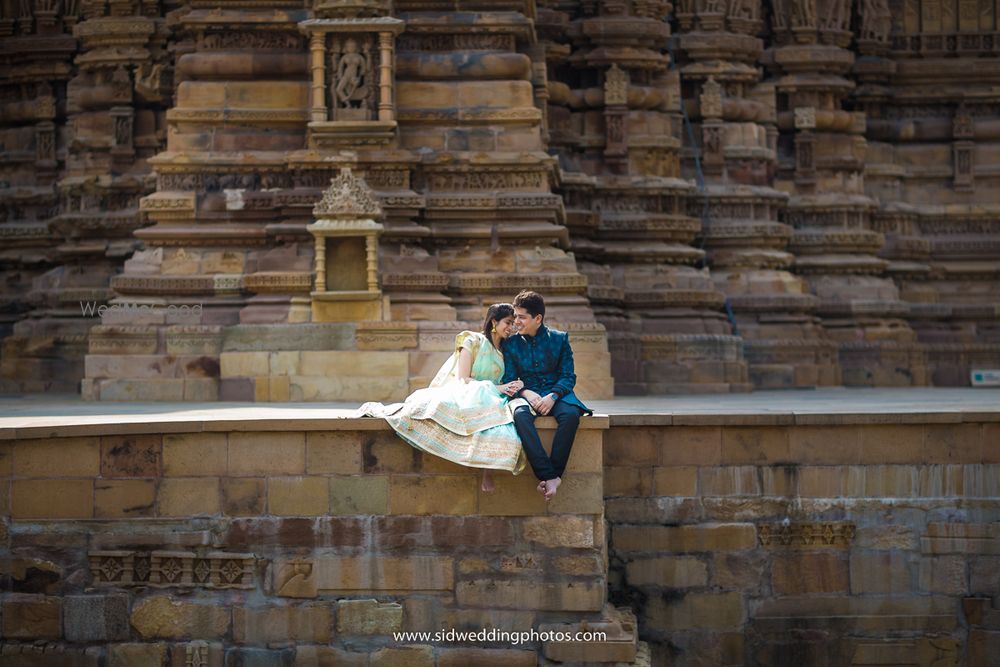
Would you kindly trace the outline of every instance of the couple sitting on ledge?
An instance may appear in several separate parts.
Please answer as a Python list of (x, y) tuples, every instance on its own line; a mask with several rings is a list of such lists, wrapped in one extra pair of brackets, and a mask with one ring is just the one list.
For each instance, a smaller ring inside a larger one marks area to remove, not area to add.
[[(568, 334), (544, 325), (545, 300), (533, 291), (522, 291), (512, 303), (494, 303), (487, 311), (482, 332), (464, 331), (456, 336), (455, 350), (426, 388), (415, 391), (401, 403), (386, 405), (371, 402), (363, 404), (355, 415), (385, 418), (398, 435), (418, 449), (464, 466), (483, 469), (482, 490), (489, 492), (495, 489), (491, 470), (505, 470), (517, 475), (523, 470), (526, 458), (539, 482), (536, 489), (549, 501), (556, 493), (566, 467), (581, 414), (593, 414), (573, 393), (576, 377)], [(554, 416), (557, 424), (550, 455), (544, 450), (533, 421), (538, 414)]]

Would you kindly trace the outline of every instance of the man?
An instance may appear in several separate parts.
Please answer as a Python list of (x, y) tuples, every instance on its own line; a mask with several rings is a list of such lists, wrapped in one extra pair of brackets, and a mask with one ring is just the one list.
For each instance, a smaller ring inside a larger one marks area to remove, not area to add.
[[(567, 333), (549, 328), (544, 323), (545, 307), (543, 297), (532, 291), (523, 291), (514, 299), (515, 325), (519, 332), (507, 339), (503, 345), (505, 370), (501, 383), (522, 379), (524, 387), (518, 391), (510, 391), (509, 395), (524, 399), (515, 407), (513, 415), (516, 429), (529, 462), (539, 482), (538, 489), (548, 501), (554, 497), (567, 463), (581, 414), (593, 414), (572, 392), (576, 379), (572, 353)], [(558, 425), (553, 440), (550, 456), (545, 452), (534, 424), (536, 414), (553, 415)]]

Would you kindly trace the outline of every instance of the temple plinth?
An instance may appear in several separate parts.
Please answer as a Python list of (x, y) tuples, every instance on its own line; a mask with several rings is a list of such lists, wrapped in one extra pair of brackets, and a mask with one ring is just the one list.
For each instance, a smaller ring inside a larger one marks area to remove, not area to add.
[[(582, 397), (830, 386), (966, 385), (974, 369), (1000, 368), (1000, 228), (997, 223), (997, 9), (953, 0), (774, 0), (627, 0), (470, 0), (281, 0), (266, 6), (246, 0), (193, 0), (188, 2), (0, 2), (0, 391), (78, 391), (92, 400), (390, 400), (428, 383), (459, 330), (479, 327), (485, 307), (529, 287), (546, 295), (549, 322), (572, 333)], [(313, 211), (344, 170), (371, 192), (380, 213), (349, 219)]]

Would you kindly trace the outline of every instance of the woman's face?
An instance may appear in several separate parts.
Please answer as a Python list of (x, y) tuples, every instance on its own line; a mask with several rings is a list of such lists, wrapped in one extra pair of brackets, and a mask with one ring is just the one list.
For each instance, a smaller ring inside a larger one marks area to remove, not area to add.
[(514, 316), (512, 315), (496, 321), (495, 325), (498, 335), (502, 338), (506, 338), (515, 333), (514, 322)]

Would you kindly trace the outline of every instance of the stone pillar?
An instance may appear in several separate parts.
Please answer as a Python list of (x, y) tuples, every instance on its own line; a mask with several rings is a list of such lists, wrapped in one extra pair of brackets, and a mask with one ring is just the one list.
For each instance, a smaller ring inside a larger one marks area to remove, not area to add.
[[(997, 9), (990, 2), (979, 6), (934, 0), (901, 3), (873, 0), (862, 4), (858, 43), (864, 57), (859, 60), (858, 77), (867, 83), (854, 96), (869, 115), (868, 139), (878, 150), (865, 185), (880, 202), (879, 218), (897, 226), (890, 270), (906, 299), (911, 302), (909, 319), (927, 353), (931, 381), (937, 385), (969, 385), (971, 369), (1000, 367), (999, 276), (995, 267), (998, 234), (996, 196), (998, 180), (990, 163), (1000, 139), (994, 122), (997, 75), (993, 59), (997, 46)], [(874, 96), (881, 89), (893, 92), (889, 95)]]
[[(308, 49), (296, 26), (305, 17), (300, 5), (279, 2), (265, 10), (184, 8), (171, 18), (176, 27), (175, 100), (166, 117), (166, 148), (147, 161), (156, 172), (155, 192), (142, 199), (142, 210), (151, 225), (134, 233), (146, 246), (125, 264), (124, 272), (111, 281), (116, 297), (93, 336), (83, 391), (85, 398), (104, 400), (214, 400), (220, 396), (220, 356), (225, 326), (244, 321), (268, 322), (307, 318), (313, 248), (303, 219), (299, 226), (288, 225), (288, 209), (298, 203), (290, 192), (293, 179), (284, 152), (303, 148), (310, 111)], [(156, 89), (154, 69), (144, 77)]]
[(910, 306), (900, 298), (899, 290), (886, 273), (889, 262), (876, 256), (885, 244), (883, 235), (873, 230), (871, 220), (877, 203), (864, 193), (864, 168), (866, 156), (865, 114), (843, 108), (856, 84), (846, 78), (856, 58), (847, 48), (851, 43), (851, 9), (848, 0), (794, 0), (781, 6), (774, 19), (774, 43), (763, 56), (777, 94), (779, 138), (779, 169), (775, 187), (793, 193), (783, 219), (794, 228), (789, 247), (796, 256), (795, 271), (808, 281), (809, 289), (819, 300), (818, 310), (827, 336), (838, 344), (843, 384), (867, 386), (908, 386), (926, 384), (925, 364), (911, 327), (905, 321)]
[[(761, 82), (757, 62), (763, 51), (763, 41), (757, 37), (762, 26), (760, 1), (748, 0), (724, 6), (714, 2), (687, 2), (679, 7), (679, 66), (693, 137), (701, 142), (686, 154), (683, 173), (691, 179), (705, 178), (706, 191), (690, 201), (689, 213), (702, 218), (702, 237), (715, 286), (725, 295), (743, 341), (750, 379), (757, 388), (780, 388), (837, 384), (839, 379), (835, 348), (824, 336), (814, 312), (817, 302), (802, 279), (789, 272), (795, 258), (786, 249), (792, 230), (778, 220), (787, 202), (787, 195), (773, 188), (778, 156), (771, 138), (777, 133), (774, 85)], [(804, 157), (811, 146), (803, 135), (797, 151)]]
[(695, 192), (693, 184), (680, 178), (681, 118), (679, 79), (664, 52), (670, 39), (669, 2), (555, 4), (539, 17), (545, 33), (556, 38), (562, 25), (562, 43), (551, 45), (550, 81), (575, 81), (572, 87), (557, 82), (549, 87), (550, 136), (563, 165), (563, 182), (575, 252), (588, 279), (588, 292), (608, 332), (617, 392), (621, 394), (743, 390), (749, 388), (741, 346), (722, 310), (724, 297), (715, 287), (704, 263), (705, 251), (692, 246), (702, 223), (688, 211), (688, 200)]
[[(138, 225), (138, 216), (128, 212), (130, 197), (142, 184), (141, 172), (124, 179), (118, 178), (127, 167), (119, 162), (113, 170), (108, 151), (100, 144), (113, 142), (113, 124), (104, 107), (104, 126), (89, 133), (81, 130), (77, 91), (79, 79), (107, 64), (103, 38), (114, 28), (81, 30), (78, 3), (7, 3), (2, 11), (17, 9), (18, 14), (7, 16), (0, 26), (4, 36), (0, 84), (4, 90), (0, 116), (5, 147), (0, 174), (4, 185), (0, 195), (3, 280), (4, 292), (0, 297), (0, 336), (6, 336), (0, 354), (0, 387), (6, 391), (78, 391), (89, 328), (96, 320), (94, 310), (106, 302), (109, 278), (132, 249), (131, 230)], [(121, 45), (147, 44), (150, 32), (138, 30)], [(78, 74), (69, 82), (78, 41), (66, 33), (77, 34), (82, 52), (76, 59)], [(99, 108), (100, 86), (91, 95), (92, 110)], [(117, 66), (138, 62), (119, 54)], [(148, 51), (130, 53), (144, 61)]]
[[(548, 154), (542, 138), (543, 114), (536, 105), (537, 87), (544, 82), (531, 58), (537, 54), (533, 1), (508, 3), (502, 11), (469, 10), (451, 11), (443, 20), (439, 8), (416, 0), (394, 2), (394, 10), (406, 15), (407, 29), (397, 43), (397, 94), (400, 147), (421, 156), (414, 172), (414, 184), (426, 202), (420, 221), (427, 231), (417, 248), (435, 257), (448, 282), (445, 291), (458, 319), (474, 327), (490, 303), (511, 300), (520, 289), (533, 288), (546, 297), (547, 322), (568, 331), (575, 348), (579, 395), (594, 398), (610, 396), (613, 389), (604, 327), (597, 322), (587, 295), (587, 282), (570, 250), (564, 203), (553, 191), (560, 182), (556, 159)], [(421, 362), (423, 375), (433, 370), (428, 362)]]

